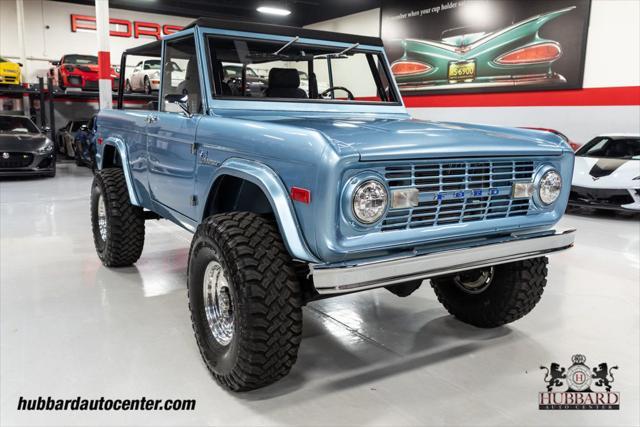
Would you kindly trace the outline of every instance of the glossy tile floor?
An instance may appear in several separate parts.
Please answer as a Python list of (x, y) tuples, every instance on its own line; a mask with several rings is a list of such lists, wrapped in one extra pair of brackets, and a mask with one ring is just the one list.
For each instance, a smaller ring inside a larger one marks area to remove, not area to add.
[[(221, 390), (208, 375), (197, 351), (188, 316), (185, 281), (190, 235), (165, 221), (148, 222), (145, 249), (137, 266), (118, 270), (104, 269), (94, 252), (89, 223), (90, 171), (65, 163), (56, 178), (0, 181), (1, 289), (1, 425), (296, 425), (639, 425), (639, 352), (640, 220), (590, 214), (566, 216), (562, 225), (578, 228), (576, 248), (552, 258), (548, 286), (540, 304), (529, 316), (513, 324), (493, 330), (481, 330), (461, 323), (445, 313), (428, 285), (403, 300), (382, 289), (313, 303), (304, 312), (304, 336), (297, 363), (289, 377), (274, 385), (252, 393), (233, 395)], [(584, 354), (592, 365), (602, 362), (618, 365), (613, 388), (621, 392), (621, 411), (538, 411), (536, 394), (544, 389), (542, 366), (555, 362), (568, 367), (574, 353)], [(195, 412), (16, 412), (18, 396), (69, 398), (185, 398), (198, 400)]]

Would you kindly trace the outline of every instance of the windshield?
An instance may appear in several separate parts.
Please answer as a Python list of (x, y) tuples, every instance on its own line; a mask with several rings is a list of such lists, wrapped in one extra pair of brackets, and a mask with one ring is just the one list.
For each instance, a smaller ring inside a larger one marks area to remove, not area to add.
[(576, 156), (618, 159), (640, 159), (640, 138), (634, 137), (623, 138), (597, 137), (586, 144), (576, 152)]
[(93, 64), (97, 64), (98, 60), (96, 56), (86, 55), (68, 55), (64, 57), (64, 63), (67, 64), (82, 65)]
[(160, 69), (161, 67), (161, 61), (159, 60), (150, 60), (145, 62), (145, 69)]
[(29, 119), (25, 117), (9, 116), (0, 116), (0, 132), (5, 133), (40, 133), (40, 132), (36, 125)]
[[(249, 39), (235, 39), (210, 36), (209, 41), (215, 97), (261, 100), (268, 100), (304, 102), (336, 102), (397, 103), (398, 98), (390, 83), (382, 53), (363, 49), (357, 44), (338, 47), (298, 43), (295, 39), (288, 43), (280, 41)], [(242, 76), (243, 67), (247, 69), (247, 81), (243, 81)], [(253, 69), (257, 69), (263, 77), (256, 82), (257, 75)]]

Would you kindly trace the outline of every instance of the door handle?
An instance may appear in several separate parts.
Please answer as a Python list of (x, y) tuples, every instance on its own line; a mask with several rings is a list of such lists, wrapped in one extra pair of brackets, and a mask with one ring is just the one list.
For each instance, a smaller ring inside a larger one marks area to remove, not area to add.
[(146, 118), (145, 120), (147, 124), (157, 122), (158, 118), (159, 117), (153, 114), (149, 114)]

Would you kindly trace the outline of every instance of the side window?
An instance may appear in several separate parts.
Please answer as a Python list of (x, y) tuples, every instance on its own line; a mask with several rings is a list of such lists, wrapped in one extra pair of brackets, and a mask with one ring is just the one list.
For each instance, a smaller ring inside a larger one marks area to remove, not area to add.
[[(166, 98), (167, 95), (187, 95), (189, 108), (192, 114), (197, 114), (202, 113), (202, 101), (195, 41), (193, 36), (189, 36), (183, 38), (166, 41), (165, 54), (163, 61), (162, 96)], [(163, 100), (161, 110), (168, 112), (183, 112), (178, 105)]]
[(147, 70), (151, 68), (148, 62), (145, 62), (144, 65), (143, 69)]

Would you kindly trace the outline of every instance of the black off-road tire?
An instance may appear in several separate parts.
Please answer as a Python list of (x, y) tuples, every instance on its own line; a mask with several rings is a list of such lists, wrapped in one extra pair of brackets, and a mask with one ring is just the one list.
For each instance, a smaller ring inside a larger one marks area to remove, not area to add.
[[(202, 358), (215, 380), (225, 389), (237, 392), (253, 390), (269, 385), (287, 375), (296, 360), (302, 332), (302, 292), (292, 260), (284, 245), (276, 224), (273, 220), (252, 213), (236, 212), (209, 217), (198, 227), (191, 244), (188, 273), (188, 295), (193, 329)], [(204, 273), (211, 260), (219, 263), (227, 280), (232, 301), (234, 333), (229, 343), (224, 345), (215, 339), (207, 322), (203, 292)]]
[[(108, 267), (121, 267), (130, 266), (138, 260), (143, 250), (145, 231), (145, 223), (143, 209), (131, 204), (125, 178), (122, 169), (116, 168), (109, 168), (97, 172), (94, 177), (91, 194), (91, 220), (95, 247), (98, 255), (104, 265)], [(98, 219), (98, 204), (101, 194), (104, 200), (107, 220), (106, 233), (106, 240), (101, 237)]]
[(449, 313), (464, 322), (482, 328), (493, 328), (516, 321), (530, 312), (540, 300), (546, 283), (548, 258), (540, 257), (495, 266), (492, 281), (485, 290), (477, 294), (466, 292), (454, 281), (454, 276), (449, 276), (431, 279), (431, 284), (438, 299)]

